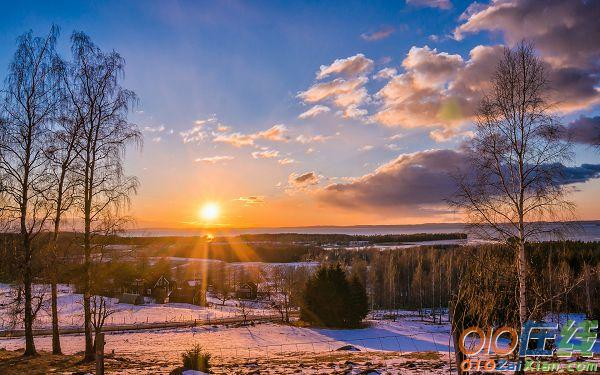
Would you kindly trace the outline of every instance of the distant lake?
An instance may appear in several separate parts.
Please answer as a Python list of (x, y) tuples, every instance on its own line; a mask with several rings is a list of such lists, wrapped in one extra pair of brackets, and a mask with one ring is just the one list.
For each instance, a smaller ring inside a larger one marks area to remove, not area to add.
[[(401, 225), (370, 225), (348, 226), (326, 226), (292, 227), (248, 228), (175, 229), (161, 228), (143, 228), (127, 231), (124, 236), (141, 237), (186, 236), (203, 236), (207, 235), (218, 236), (234, 236), (243, 234), (288, 233), (315, 234), (342, 234), (357, 235), (437, 233), (468, 232), (462, 223), (437, 223), (435, 224)], [(567, 232), (564, 236), (565, 239), (588, 241), (600, 241), (600, 221), (582, 221), (567, 224)]]

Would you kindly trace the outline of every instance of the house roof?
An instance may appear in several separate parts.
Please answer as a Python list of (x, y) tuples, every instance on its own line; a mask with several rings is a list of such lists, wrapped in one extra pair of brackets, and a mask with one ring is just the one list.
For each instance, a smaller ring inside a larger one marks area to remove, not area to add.
[(163, 276), (165, 275), (161, 275), (157, 281), (156, 282), (154, 286), (154, 287), (161, 286), (167, 286), (171, 283)]

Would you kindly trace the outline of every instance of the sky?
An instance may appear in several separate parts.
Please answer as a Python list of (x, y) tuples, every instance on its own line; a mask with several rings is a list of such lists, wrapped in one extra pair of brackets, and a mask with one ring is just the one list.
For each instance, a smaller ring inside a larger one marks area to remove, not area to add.
[[(59, 51), (69, 57), (69, 36), (74, 30), (86, 32), (103, 50), (117, 50), (127, 62), (123, 85), (137, 93), (140, 102), (129, 117), (144, 132), (144, 147), (127, 150), (125, 173), (137, 176), (141, 184), (129, 210), (139, 227), (190, 227), (206, 225), (235, 227), (430, 223), (460, 221), (460, 215), (443, 204), (454, 190), (447, 173), (463, 163), (458, 147), (472, 135), (474, 113), (504, 46), (513, 46), (524, 38), (534, 42), (540, 57), (547, 63), (555, 112), (576, 136), (575, 157), (570, 164), (571, 188), (579, 219), (600, 219), (600, 153), (589, 145), (600, 129), (600, 23), (600, 1), (511, 0), (474, 3), (450, 0), (391, 1), (211, 1), (3, 2), (0, 17), (0, 67), (7, 67), (14, 53), (16, 37), (29, 30), (43, 36), (53, 23), (60, 27)], [(214, 202), (219, 214), (205, 206)]]

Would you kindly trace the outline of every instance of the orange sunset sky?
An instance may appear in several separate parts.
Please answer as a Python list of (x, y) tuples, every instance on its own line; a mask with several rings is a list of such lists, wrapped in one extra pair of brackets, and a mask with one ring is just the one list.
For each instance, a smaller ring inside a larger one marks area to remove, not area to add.
[(600, 219), (600, 152), (592, 146), (600, 128), (600, 35), (592, 1), (540, 2), (518, 1), (473, 2), (441, 0), (412, 0), (380, 2), (235, 2), (129, 2), (109, 1), (96, 3), (7, 5), (0, 16), (0, 65), (6, 67), (14, 53), (16, 37), (29, 29), (44, 35), (53, 22), (61, 25), (60, 49), (68, 54), (68, 37), (73, 30), (84, 30), (103, 50), (117, 50), (127, 61), (123, 85), (139, 95), (139, 104), (132, 112), (129, 119), (139, 125), (145, 139), (143, 149), (128, 149), (124, 171), (139, 178), (140, 188), (129, 209), (139, 228), (218, 226), (230, 227), (383, 224), (407, 224), (461, 221), (461, 215), (448, 209), (444, 202), (455, 190), (448, 173), (462, 165), (461, 144), (473, 135), (475, 111), (502, 51), (525, 38), (535, 43), (537, 52), (548, 66), (555, 112), (576, 135), (573, 160), (565, 166), (578, 220)]

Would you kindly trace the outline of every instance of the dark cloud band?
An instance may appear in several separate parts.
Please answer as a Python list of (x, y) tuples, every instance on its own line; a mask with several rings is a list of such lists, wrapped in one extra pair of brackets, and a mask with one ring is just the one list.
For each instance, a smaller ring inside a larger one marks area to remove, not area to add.
[[(360, 208), (404, 210), (424, 210), (429, 211), (433, 208), (441, 208), (457, 189), (455, 182), (451, 175), (465, 170), (468, 165), (468, 158), (463, 152), (452, 150), (429, 150), (410, 154), (401, 155), (373, 172), (349, 183), (341, 183), (329, 185), (320, 191), (318, 195), (321, 201), (336, 206), (348, 208)], [(573, 167), (559, 165), (560, 184), (582, 183), (592, 179), (600, 177), (600, 164), (582, 164), (581, 166)]]

